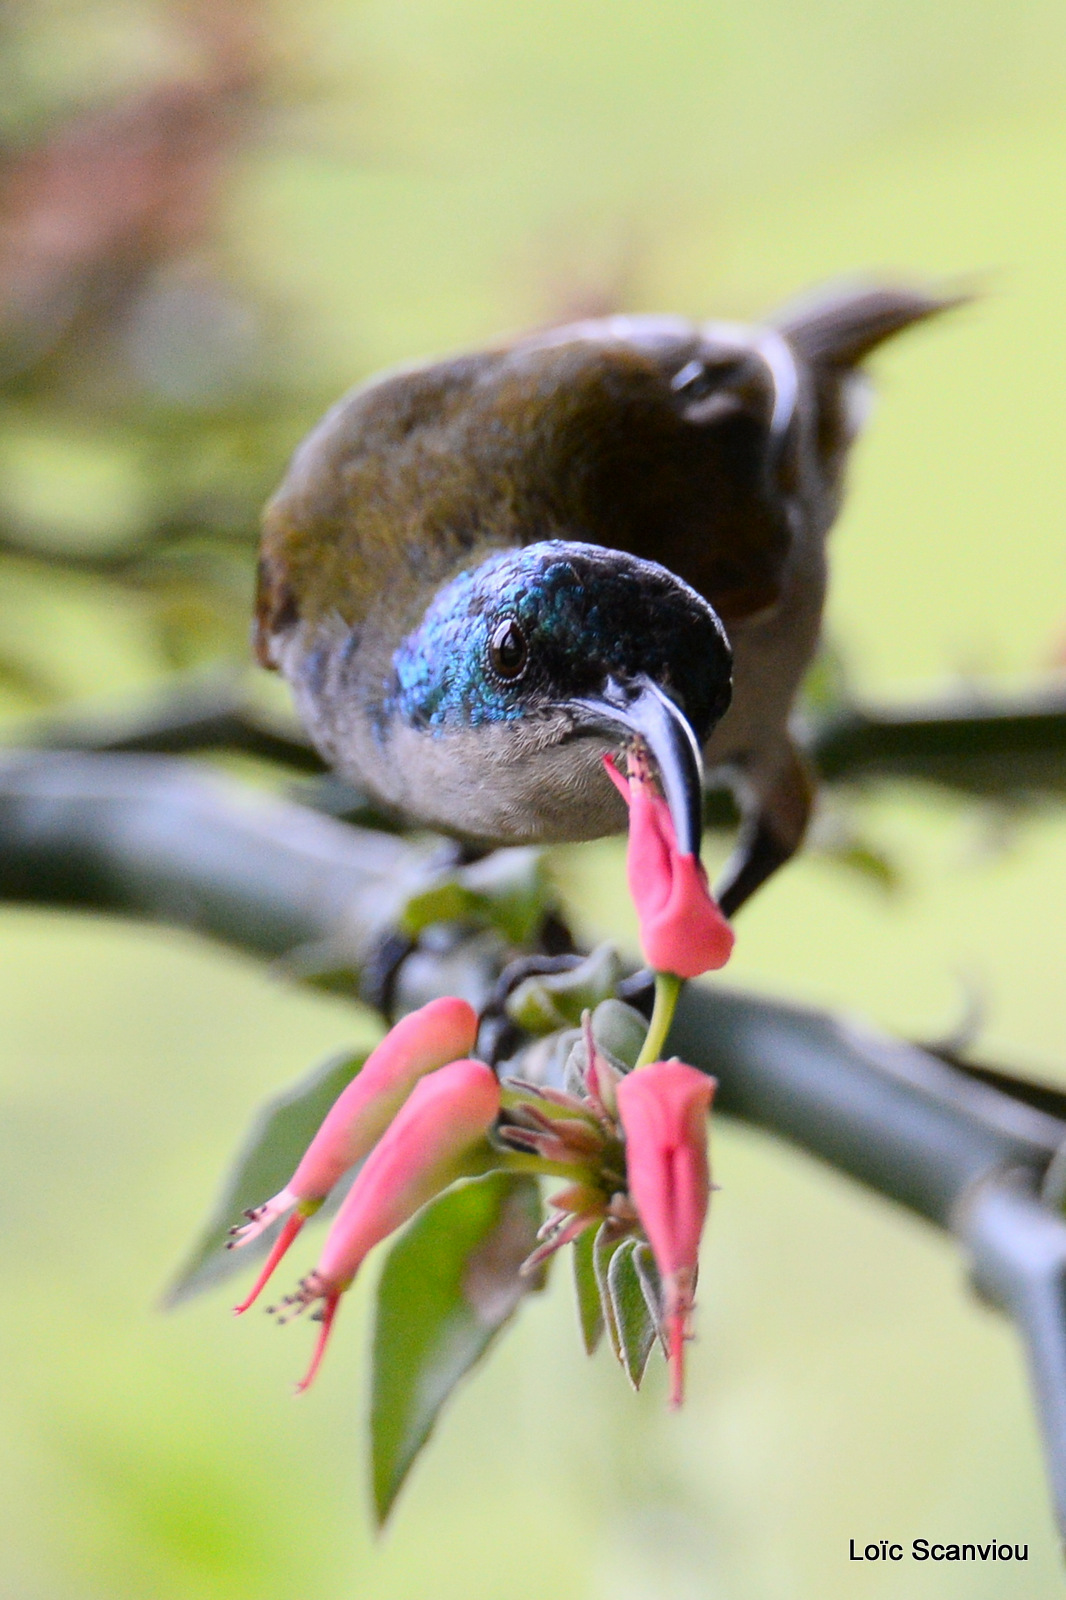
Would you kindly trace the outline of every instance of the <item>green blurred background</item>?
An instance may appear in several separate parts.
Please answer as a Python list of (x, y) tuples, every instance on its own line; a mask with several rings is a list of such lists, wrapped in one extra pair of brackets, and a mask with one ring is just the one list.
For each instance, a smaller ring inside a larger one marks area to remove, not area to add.
[[(12, 739), (28, 717), (117, 702), (181, 673), (244, 660), (256, 510), (304, 429), (341, 389), (375, 369), (532, 323), (613, 307), (748, 317), (822, 280), (861, 271), (981, 281), (987, 297), (877, 358), (879, 403), (835, 538), (830, 630), (857, 693), (888, 698), (1029, 681), (1061, 662), (1066, 644), (1066, 454), (1059, 443), (1066, 386), (1066, 13), (1059, 0), (868, 0), (642, 0), (199, 0), (8, 0), (0, 11), (0, 285), (0, 708)], [(307, 1329), (232, 1324), (224, 1294), (165, 1318), (153, 1309), (256, 1102), (335, 1047), (373, 1036), (371, 1018), (186, 936), (98, 921), (8, 910), (0, 916), (3, 1359), (0, 1593), (12, 1600), (265, 1600), (366, 1595), (382, 1600), (762, 1600), (1059, 1594), (1061, 1577), (1020, 1353), (1008, 1325), (968, 1297), (955, 1248), (927, 1228), (766, 1137), (721, 1125), (689, 1404), (669, 1416), (659, 1374), (634, 1398), (608, 1357), (581, 1354), (564, 1271), (454, 1403), (382, 1541), (369, 1536), (363, 1457), (367, 1288), (352, 1295), (321, 1382), (297, 1405), (289, 1390), (307, 1354)], [(733, 981), (858, 1011), (914, 1038), (945, 1033), (975, 990), (985, 1005), (982, 1054), (1066, 1080), (1063, 972), (1066, 835), (1060, 814), (1009, 815), (898, 788), (826, 810), (814, 849), (762, 893), (741, 920)], [(616, 844), (555, 853), (557, 877), (585, 931), (634, 941)], [(1027, 1540), (1024, 1568), (849, 1564), (848, 1539)], [(899, 868), (893, 894), (841, 867), (833, 842), (857, 833)]]

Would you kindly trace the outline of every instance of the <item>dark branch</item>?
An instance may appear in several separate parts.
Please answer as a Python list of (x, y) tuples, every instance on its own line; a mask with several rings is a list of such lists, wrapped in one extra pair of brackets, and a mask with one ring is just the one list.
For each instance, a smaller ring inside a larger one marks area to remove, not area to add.
[[(803, 742), (825, 783), (844, 785), (892, 778), (930, 783), (969, 795), (1015, 803), (1066, 797), (1066, 682), (1022, 695), (881, 710), (850, 707), (810, 726)], [(230, 677), (212, 682), (182, 683), (147, 704), (139, 704), (124, 714), (46, 722), (29, 731), (28, 742), (53, 748), (180, 754), (217, 749), (252, 755), (304, 773), (323, 774), (323, 764), (299, 728), (266, 718), (239, 679)], [(738, 815), (729, 793), (717, 788), (707, 794), (705, 813), (709, 826), (732, 827)], [(349, 789), (346, 802), (332, 782), (323, 808), (379, 823), (364, 799)]]
[[(257, 955), (275, 957), (308, 945), (344, 941), (355, 961), (365, 959), (440, 863), (433, 844), (351, 826), (171, 759), (141, 755), (23, 752), (0, 758), (0, 897), (13, 901), (111, 912), (188, 926)], [(838, 1128), (852, 1097), (863, 1107), (873, 1079), (856, 1088), (856, 1062), (893, 1085), (891, 1104), (871, 1103), (857, 1147), (864, 1154), (856, 1175), (945, 1225), (957, 1191), (942, 1169), (951, 1147), (934, 1139), (940, 1199), (904, 1187), (898, 1170), (884, 1172), (872, 1162), (878, 1127), (893, 1144), (893, 1163), (908, 1149), (906, 1184), (914, 1184), (914, 1127), (897, 1116), (901, 1103), (965, 1106), (967, 1126), (992, 1139), (1003, 1158), (1048, 1161), (1066, 1124), (964, 1074), (927, 1051), (848, 1028), (827, 1016), (761, 1000), (724, 999), (721, 991), (694, 987), (685, 994), (673, 1043), (723, 1079), (722, 1107), (794, 1138), (848, 1170), (854, 1170), (843, 1149), (819, 1147), (827, 1128)], [(837, 1062), (822, 1097), (812, 1089), (825, 1060)], [(972, 1165), (965, 1164), (960, 1183), (972, 1178)]]
[(246, 689), (233, 676), (216, 680), (184, 682), (129, 710), (63, 720), (49, 720), (30, 730), (29, 743), (52, 749), (118, 753), (188, 754), (210, 750), (244, 754), (271, 761), (303, 773), (322, 775), (327, 769), (305, 735), (297, 727), (270, 720), (254, 706)]
[(376, 831), (361, 830), (298, 806), (265, 799), (243, 786), (160, 756), (22, 753), (0, 758), (0, 898), (18, 902), (112, 912), (190, 927), (258, 955), (274, 957), (329, 940), (345, 944), (357, 964), (393, 924), (400, 907), (423, 881), (427, 849)]
[(44, 544), (7, 526), (0, 526), (0, 556), (8, 556), (46, 568), (119, 582), (128, 581), (140, 586), (152, 563), (193, 539), (209, 538), (213, 544), (246, 556), (254, 541), (255, 533), (244, 528), (235, 530), (190, 520), (167, 520), (146, 529), (133, 539), (119, 546), (93, 550), (62, 549)]
[(823, 1012), (726, 991), (717, 986), (688, 985), (669, 1039), (670, 1050), (719, 1078), (718, 1109), (781, 1135), (942, 1227), (953, 1227), (955, 1209), (970, 1187), (1002, 1169), (1022, 1167), (1040, 1179), (1066, 1135), (1066, 1124), (965, 1075), (923, 1050)]
[(808, 747), (818, 769), (827, 782), (852, 782), (885, 777), (921, 780), (967, 793), (1007, 800), (1066, 796), (1066, 681), (1028, 694), (962, 702), (958, 700), (895, 710), (848, 709), (812, 731)]

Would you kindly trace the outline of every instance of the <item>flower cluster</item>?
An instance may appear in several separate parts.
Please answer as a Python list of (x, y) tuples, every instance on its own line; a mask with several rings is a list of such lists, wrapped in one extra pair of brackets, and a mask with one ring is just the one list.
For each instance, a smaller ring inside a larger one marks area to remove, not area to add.
[(623, 1077), (596, 1046), (587, 1020), (584, 1077), (579, 1094), (510, 1079), (502, 1086), (489, 1066), (466, 1056), (445, 1062), (441, 1058), (472, 1046), (476, 1017), (462, 1001), (441, 999), (410, 1015), (393, 1029), (333, 1106), (285, 1189), (251, 1213), (244, 1225), (233, 1230), (232, 1246), (242, 1246), (284, 1216), (284, 1226), (251, 1292), (235, 1310), (242, 1313), (256, 1300), (301, 1227), (351, 1165), (363, 1161), (328, 1233), (315, 1268), (273, 1310), (282, 1322), (312, 1307), (321, 1327), (312, 1361), (298, 1389), (306, 1389), (318, 1370), (340, 1301), (370, 1251), (458, 1178), (503, 1167), (565, 1177), (568, 1185), (556, 1195), (538, 1247), (522, 1269), (530, 1271), (593, 1224), (606, 1225), (614, 1240), (641, 1234), (650, 1242), (663, 1290), (654, 1314), (672, 1367), (674, 1404), (681, 1399), (683, 1346), (689, 1331), (700, 1235), (709, 1197), (706, 1120), (714, 1082), (681, 1062), (656, 1062)]
[[(231, 1230), (230, 1248), (246, 1246), (276, 1222), (282, 1225), (264, 1267), (237, 1313), (253, 1305), (307, 1220), (354, 1167), (356, 1176), (333, 1221), (314, 1270), (272, 1309), (282, 1322), (310, 1308), (321, 1327), (310, 1366), (298, 1389), (306, 1389), (318, 1370), (342, 1296), (372, 1249), (459, 1179), (496, 1170), (526, 1171), (565, 1179), (522, 1272), (532, 1273), (552, 1254), (593, 1227), (606, 1255), (631, 1239), (655, 1264), (641, 1279), (649, 1316), (670, 1362), (672, 1404), (682, 1399), (684, 1343), (690, 1336), (700, 1239), (710, 1196), (706, 1125), (715, 1081), (677, 1060), (637, 1060), (634, 1068), (598, 1047), (587, 1011), (577, 1072), (566, 1089), (513, 1076), (501, 1083), (492, 1068), (474, 1057), (479, 1018), (465, 1001), (445, 997), (402, 1019), (376, 1048), (330, 1110), (286, 1186)], [(678, 980), (724, 964), (732, 948), (732, 933), (712, 899), (698, 858), (679, 852), (672, 821), (639, 748), (630, 753), (628, 783), (608, 759), (608, 771), (630, 804), (629, 881), (640, 919), (644, 953), (674, 997)], [(653, 1055), (667, 1024), (658, 1000), (644, 1050)], [(605, 1321), (618, 1321), (607, 1286), (600, 1286)]]
[(651, 1248), (660, 1281), (651, 1311), (671, 1367), (671, 1403), (677, 1407), (683, 1398), (683, 1351), (691, 1329), (700, 1240), (710, 1197), (707, 1121), (716, 1081), (677, 1060), (653, 1062), (623, 1075), (598, 1048), (586, 1016), (582, 1093), (573, 1094), (512, 1080), (496, 1138), (507, 1147), (537, 1155), (545, 1164), (572, 1177), (567, 1187), (551, 1197), (551, 1211), (540, 1232), (541, 1244), (523, 1266), (527, 1272), (592, 1226), (603, 1227), (612, 1246), (629, 1235), (644, 1236)]

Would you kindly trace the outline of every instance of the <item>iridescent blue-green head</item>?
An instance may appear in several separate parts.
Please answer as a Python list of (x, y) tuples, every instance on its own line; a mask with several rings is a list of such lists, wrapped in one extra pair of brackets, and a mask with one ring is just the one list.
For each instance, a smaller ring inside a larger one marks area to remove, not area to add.
[(654, 562), (590, 544), (552, 540), (498, 553), (453, 578), (435, 595), (418, 623), (395, 648), (377, 715), (382, 758), (402, 771), (407, 808), (472, 836), (486, 838), (581, 838), (603, 833), (621, 820), (613, 790), (602, 772), (601, 754), (640, 733), (656, 760), (683, 848), (699, 852), (702, 791), (700, 748), (730, 703), (731, 653), (714, 610), (688, 585)]

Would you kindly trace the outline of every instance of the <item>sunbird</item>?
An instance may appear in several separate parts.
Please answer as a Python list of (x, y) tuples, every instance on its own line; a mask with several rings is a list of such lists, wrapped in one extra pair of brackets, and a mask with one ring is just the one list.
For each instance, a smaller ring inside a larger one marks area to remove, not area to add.
[(728, 917), (799, 847), (812, 809), (813, 780), (788, 728), (793, 702), (818, 640), (826, 587), (826, 536), (841, 503), (845, 464), (866, 412), (863, 360), (888, 337), (955, 304), (960, 297), (911, 287), (863, 284), (826, 292), (751, 326), (650, 315), (617, 315), (534, 332), (475, 352), (383, 373), (340, 399), (303, 442), (265, 513), (254, 636), (259, 661), (285, 674), (309, 733), (325, 760), (385, 808), (479, 846), (585, 840), (623, 830), (626, 807), (602, 768), (602, 757), (637, 736), (652, 754), (682, 852), (699, 856), (705, 768), (731, 785), (741, 807), (741, 832), (716, 893)]

